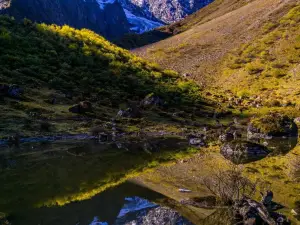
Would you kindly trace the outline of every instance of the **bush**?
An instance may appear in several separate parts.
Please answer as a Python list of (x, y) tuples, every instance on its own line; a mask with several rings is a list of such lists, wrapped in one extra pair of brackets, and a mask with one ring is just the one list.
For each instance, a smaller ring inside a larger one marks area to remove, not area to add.
[(168, 77), (172, 77), (176, 78), (179, 77), (178, 71), (177, 73), (176, 71), (167, 69), (168, 70), (164, 70), (163, 73), (164, 75)]
[(265, 69), (263, 64), (256, 62), (252, 62), (254, 63), (250, 63), (246, 65), (246, 69), (249, 74), (252, 75), (260, 73)]

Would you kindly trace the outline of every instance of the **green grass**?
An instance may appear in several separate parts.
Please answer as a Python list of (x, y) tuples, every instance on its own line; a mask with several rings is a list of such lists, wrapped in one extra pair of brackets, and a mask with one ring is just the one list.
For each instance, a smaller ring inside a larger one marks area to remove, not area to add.
[[(300, 72), (299, 68), (300, 56), (300, 35), (299, 17), (300, 5), (295, 5), (287, 14), (277, 21), (266, 23), (262, 29), (262, 34), (252, 41), (236, 50), (224, 61), (223, 73), (221, 80), (226, 82), (226, 89), (230, 89), (238, 93), (246, 91), (249, 96), (254, 95), (260, 95), (265, 103), (277, 100), (281, 103), (290, 101), (294, 104), (300, 104), (297, 95), (299, 91), (299, 78)], [(238, 80), (238, 82), (234, 82), (230, 79)]]
[[(86, 132), (95, 125), (94, 118), (105, 123), (115, 116), (121, 104), (127, 108), (132, 100), (137, 104), (146, 96), (151, 93), (158, 96), (168, 103), (168, 107), (189, 110), (195, 104), (199, 105), (204, 101), (199, 91), (199, 87), (193, 82), (183, 80), (176, 71), (162, 69), (158, 64), (148, 62), (132, 54), (128, 51), (120, 48), (107, 41), (102, 37), (87, 29), (77, 30), (67, 26), (59, 26), (34, 23), (27, 19), (19, 23), (12, 18), (5, 16), (0, 16), (0, 64), (1, 68), (0, 75), (1, 83), (10, 84), (17, 84), (24, 88), (23, 100), (19, 101), (2, 96), (0, 103), (4, 109), (0, 113), (3, 126), (0, 132), (1, 137), (19, 132), (26, 136), (44, 132), (38, 129), (40, 123), (47, 121), (53, 125), (52, 133), (63, 132), (67, 133)], [(68, 112), (69, 107), (85, 99), (93, 104), (94, 113), (87, 115), (80, 115), (78, 120), (74, 120), (75, 115)], [(57, 100), (57, 105), (50, 104), (54, 96)], [(86, 117), (92, 117), (92, 121), (87, 121)], [(31, 119), (32, 112), (37, 116)], [(66, 95), (72, 95), (70, 100)]]

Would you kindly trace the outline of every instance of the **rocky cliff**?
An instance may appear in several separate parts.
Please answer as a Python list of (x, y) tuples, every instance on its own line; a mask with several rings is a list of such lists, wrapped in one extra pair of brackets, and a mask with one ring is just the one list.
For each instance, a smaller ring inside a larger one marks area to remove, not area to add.
[(151, 20), (168, 24), (175, 22), (182, 19), (203, 7), (212, 2), (214, 0), (159, 0), (161, 1), (153, 0), (119, 0), (123, 7), (124, 8), (133, 12), (133, 13)]
[(110, 39), (118, 37), (130, 31), (130, 27), (124, 11), (121, 5), (116, 1), (106, 5), (101, 8), (96, 0), (23, 0), (0, 0), (0, 9), (2, 9), (2, 13), (6, 13), (13, 16), (17, 19), (21, 19), (25, 17), (34, 21), (43, 22), (50, 24), (52, 23), (60, 25), (66, 24), (76, 28), (88, 28)]

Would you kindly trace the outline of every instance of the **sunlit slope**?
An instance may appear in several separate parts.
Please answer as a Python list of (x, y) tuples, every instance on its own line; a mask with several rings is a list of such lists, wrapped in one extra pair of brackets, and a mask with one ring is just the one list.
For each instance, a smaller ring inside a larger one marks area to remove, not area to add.
[(300, 82), (300, 4), (292, 9), (284, 16), (279, 20), (266, 23), (262, 29), (263, 34), (259, 36), (251, 42), (232, 52), (225, 60), (221, 68), (222, 72), (217, 84), (225, 89), (229, 89), (242, 96), (249, 96), (259, 94), (262, 99), (267, 100), (275, 100), (281, 102), (289, 102), (293, 104), (299, 104)]
[[(215, 8), (211, 9), (212, 13), (203, 14), (204, 18), (201, 18), (201, 11), (189, 18), (190, 22), (185, 22), (187, 30), (169, 38), (154, 44), (143, 47), (134, 51), (136, 54), (145, 58), (159, 63), (165, 67), (174, 69), (184, 73), (190, 73), (194, 79), (203, 84), (214, 84), (215, 80), (220, 72), (222, 62), (224, 58), (229, 52), (245, 43), (251, 41), (261, 34), (261, 28), (267, 23), (271, 21), (276, 21), (290, 10), (296, 1), (292, 0), (287, 0), (283, 1), (277, 0), (257, 0), (253, 1), (231, 1), (231, 5), (227, 0), (222, 8), (218, 0), (215, 4)], [(214, 7), (213, 3), (210, 7)]]
[[(200, 99), (197, 85), (182, 79), (177, 72), (161, 69), (159, 65), (149, 62), (137, 57), (129, 52), (114, 45), (95, 33), (87, 29), (77, 30), (67, 26), (62, 27), (54, 25), (37, 24), (25, 19), (20, 24), (8, 17), (0, 16), (0, 84), (11, 85), (15, 84), (25, 91), (20, 101), (6, 96), (1, 93), (0, 97), (1, 111), (0, 138), (19, 132), (25, 135), (41, 135), (39, 122), (51, 122), (53, 126), (49, 129), (52, 133), (59, 132), (78, 133), (87, 131), (92, 127), (111, 120), (116, 115), (120, 105), (126, 104), (130, 101), (135, 101), (137, 105), (146, 96), (152, 93), (167, 102), (169, 106), (175, 105), (177, 107), (191, 105)], [(83, 119), (83, 121), (74, 120), (74, 114), (69, 113), (68, 108), (81, 101), (90, 101), (93, 106), (93, 114), (88, 116), (98, 120), (97, 125), (94, 119), (91, 123)], [(55, 104), (50, 104), (56, 97)], [(195, 88), (190, 88), (191, 84)]]

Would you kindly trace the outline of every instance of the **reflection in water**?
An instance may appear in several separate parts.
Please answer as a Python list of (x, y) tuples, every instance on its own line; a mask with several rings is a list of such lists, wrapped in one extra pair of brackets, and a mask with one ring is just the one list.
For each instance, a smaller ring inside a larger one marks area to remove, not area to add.
[(93, 220), (95, 223), (100, 221), (108, 223), (109, 225), (114, 224), (117, 218), (125, 215), (130, 212), (138, 211), (140, 206), (140, 209), (157, 206), (151, 203), (146, 204), (146, 201), (136, 201), (136, 204), (128, 204), (127, 196), (133, 196), (137, 195), (142, 198), (146, 198), (152, 201), (158, 201), (165, 197), (148, 189), (132, 183), (127, 182), (99, 194), (88, 200), (78, 202), (74, 202), (61, 207), (57, 206), (51, 207), (45, 207), (28, 210), (15, 214), (12, 220), (12, 225), (36, 225), (40, 224), (45, 225), (86, 225), (91, 224)]
[(268, 150), (266, 147), (259, 144), (254, 143), (246, 141), (235, 141), (233, 142), (225, 143), (221, 148), (221, 154), (227, 159), (231, 160), (233, 163), (238, 164), (243, 164), (259, 160), (265, 157), (269, 154)]
[[(113, 188), (120, 180), (124, 181), (127, 176), (159, 164), (159, 163), (176, 159), (175, 155), (186, 151), (189, 146), (187, 141), (179, 138), (150, 138), (146, 140), (134, 140), (110, 143), (97, 143), (93, 141), (39, 143), (23, 145), (17, 149), (0, 148), (0, 183), (5, 185), (0, 185), (0, 211), (12, 215), (9, 219), (13, 225), (82, 225), (141, 224), (161, 224), (164, 219), (174, 221), (178, 224), (192, 224), (173, 210), (156, 204), (166, 197), (147, 189), (130, 183), (124, 183)], [(285, 154), (295, 147), (297, 139), (290, 138), (286, 139), (259, 140), (255, 142), (268, 147), (272, 155)], [(263, 158), (264, 154), (251, 155), (243, 153), (224, 155), (229, 159), (238, 164), (251, 162)], [(218, 211), (205, 220), (204, 224), (222, 224), (223, 211)], [(195, 223), (188, 215), (187, 217)], [(42, 207), (45, 205), (50, 208)], [(130, 198), (130, 196), (139, 196)]]
[(285, 155), (294, 148), (297, 144), (298, 138), (294, 137), (282, 138), (276, 137), (268, 140), (264, 139), (251, 139), (248, 141), (237, 141), (225, 143), (221, 148), (221, 154), (227, 159), (231, 161), (235, 164), (245, 164), (260, 160), (264, 158), (268, 155), (272, 156), (281, 155)]
[[(121, 210), (114, 224), (115, 225), (154, 225), (152, 224), (163, 225), (171, 224), (174, 225), (193, 225), (188, 220), (183, 217), (177, 212), (167, 207), (163, 207), (136, 196), (134, 197), (126, 198), (126, 203)], [(105, 222), (95, 221), (90, 225), (94, 225), (98, 223), (103, 224), (108, 224)]]
[(267, 146), (270, 151), (271, 151), (271, 155), (285, 155), (297, 145), (298, 139), (297, 137), (292, 137), (280, 138), (276, 137), (278, 138), (274, 138), (267, 140), (259, 140), (258, 142)]
[[(40, 224), (64, 224), (76, 224), (80, 213), (77, 211), (69, 216), (67, 211), (64, 215), (53, 214), (51, 223), (45, 222), (42, 216), (43, 208), (37, 213), (34, 208), (46, 205), (54, 208), (53, 211), (62, 212), (55, 207), (57, 205), (64, 205), (71, 202), (88, 199), (105, 190), (110, 188), (126, 178), (147, 168), (157, 165), (161, 162), (172, 160), (177, 153), (182, 154), (188, 147), (187, 141), (176, 138), (150, 138), (147, 140), (136, 140), (126, 141), (117, 144), (113, 143), (97, 143), (93, 141), (75, 142), (64, 142), (44, 143), (21, 145), (20, 148), (4, 148), (0, 149), (0, 183), (5, 185), (0, 185), (0, 212), (12, 215), (13, 224), (39, 224), (34, 222), (24, 223), (26, 217), (34, 215), (37, 220), (44, 222)], [(124, 199), (129, 196), (141, 196), (134, 192), (115, 199), (113, 195), (103, 203), (114, 202), (113, 206), (97, 205), (97, 207), (86, 207), (92, 212), (85, 224), (90, 224), (100, 207), (105, 216), (99, 218), (112, 224), (124, 203)], [(72, 223), (57, 222), (66, 217), (73, 218)], [(148, 199), (149, 195), (144, 196)]]
[[(167, 224), (160, 221), (173, 221), (177, 223), (170, 223), (176, 225), (192, 224), (182, 217), (175, 211), (165, 207), (162, 207), (152, 202), (153, 201), (161, 202), (166, 198), (162, 195), (148, 189), (132, 183), (126, 182), (116, 187), (99, 194), (88, 200), (68, 204), (62, 207), (55, 207), (34, 209), (20, 213), (11, 218), (12, 225), (76, 225), (122, 225), (126, 224), (130, 225), (163, 224)], [(126, 197), (128, 196), (135, 196), (133, 197)], [(154, 212), (150, 210), (155, 209)], [(147, 223), (151, 220), (151, 223)]]

